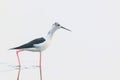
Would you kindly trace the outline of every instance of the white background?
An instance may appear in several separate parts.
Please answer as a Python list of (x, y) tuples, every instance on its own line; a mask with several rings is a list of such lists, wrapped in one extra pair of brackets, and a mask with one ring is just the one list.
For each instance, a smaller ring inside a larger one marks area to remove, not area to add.
[[(4, 64), (17, 65), (17, 60), (15, 52), (7, 49), (18, 46), (34, 39), (45, 35), (49, 30), (54, 22), (59, 22), (63, 26), (67, 28), (72, 30), (72, 33), (61, 29), (56, 32), (53, 39), (51, 46), (47, 50), (43, 52), (43, 80), (120, 80), (120, 0), (1, 0), (0, 3), (0, 67), (1, 65), (0, 79), (5, 80), (16, 80), (17, 71), (7, 71), (5, 70), (11, 67), (5, 67)], [(35, 54), (32, 52), (21, 52), (20, 56), (22, 65), (38, 65), (39, 59), (39, 54)], [(23, 70), (20, 80), (35, 80), (39, 80), (39, 74), (34, 70), (26, 70), (28, 71)], [(30, 75), (32, 75), (30, 79), (29, 79)]]

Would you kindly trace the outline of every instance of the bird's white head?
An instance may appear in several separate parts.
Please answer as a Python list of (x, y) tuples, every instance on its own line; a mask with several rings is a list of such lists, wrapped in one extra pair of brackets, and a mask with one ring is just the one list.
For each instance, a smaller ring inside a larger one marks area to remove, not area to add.
[(60, 25), (59, 23), (55, 22), (52, 26), (52, 30), (51, 28), (47, 35), (48, 38), (52, 38), (52, 37), (56, 30), (61, 29), (61, 28), (67, 30), (68, 31), (72, 31)]
[(56, 30), (61, 28), (69, 31), (72, 31), (60, 25), (59, 23), (55, 22), (53, 25), (53, 26)]

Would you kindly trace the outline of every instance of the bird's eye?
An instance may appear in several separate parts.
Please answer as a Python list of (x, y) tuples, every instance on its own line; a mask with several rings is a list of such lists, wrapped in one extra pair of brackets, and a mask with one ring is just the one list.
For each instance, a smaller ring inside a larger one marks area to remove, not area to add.
[(60, 24), (57, 24), (57, 26), (60, 26)]
[(56, 22), (55, 24), (56, 26), (60, 26), (61, 25)]

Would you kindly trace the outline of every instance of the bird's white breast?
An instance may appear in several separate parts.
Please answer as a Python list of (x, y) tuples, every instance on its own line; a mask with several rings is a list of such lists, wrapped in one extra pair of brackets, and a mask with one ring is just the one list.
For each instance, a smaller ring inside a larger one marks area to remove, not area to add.
[(34, 47), (39, 51), (45, 51), (43, 50), (47, 49), (51, 42), (51, 39), (47, 40), (45, 42), (37, 44), (34, 44)]

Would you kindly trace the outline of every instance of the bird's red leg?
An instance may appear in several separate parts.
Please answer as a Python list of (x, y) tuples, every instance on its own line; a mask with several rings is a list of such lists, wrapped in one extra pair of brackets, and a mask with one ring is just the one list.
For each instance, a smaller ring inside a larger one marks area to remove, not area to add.
[(42, 80), (42, 59), (41, 50), (40, 53), (40, 79)]
[(19, 53), (20, 52), (24, 50), (18, 50), (17, 52), (16, 50), (17, 60), (18, 58), (19, 68), (21, 66), (20, 62)]

